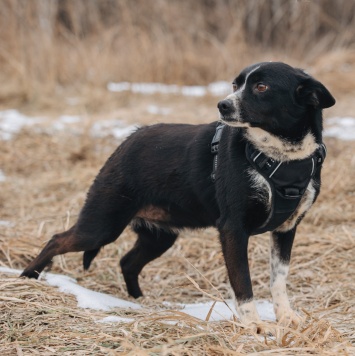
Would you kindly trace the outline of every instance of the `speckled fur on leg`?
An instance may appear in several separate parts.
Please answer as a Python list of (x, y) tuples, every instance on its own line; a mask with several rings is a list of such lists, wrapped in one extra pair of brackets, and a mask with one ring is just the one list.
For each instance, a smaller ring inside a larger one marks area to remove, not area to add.
[(240, 303), (236, 302), (236, 307), (237, 311), (242, 323), (246, 325), (250, 325), (251, 324), (261, 322), (255, 303), (253, 299)]
[(281, 324), (286, 325), (293, 324), (298, 325), (301, 319), (291, 308), (286, 289), (286, 281), (289, 269), (290, 253), (294, 236), (294, 232), (289, 232), (285, 234), (287, 236), (280, 236), (281, 234), (273, 231), (270, 238), (270, 261), (271, 273), (270, 286), (276, 318)]

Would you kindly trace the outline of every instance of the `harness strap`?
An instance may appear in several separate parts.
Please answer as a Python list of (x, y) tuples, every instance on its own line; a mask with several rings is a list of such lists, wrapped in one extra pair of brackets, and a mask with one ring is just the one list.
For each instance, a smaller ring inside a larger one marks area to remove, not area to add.
[(271, 205), (268, 217), (265, 221), (254, 233), (260, 233), (274, 230), (288, 219), (296, 210), (311, 180), (322, 164), (326, 155), (326, 149), (324, 144), (321, 144), (317, 150), (309, 157), (301, 160), (295, 160), (287, 162), (282, 162), (272, 159), (256, 149), (249, 141), (246, 146), (246, 157), (254, 169), (266, 179), (271, 189)]
[(218, 122), (216, 129), (216, 131), (211, 143), (211, 153), (214, 155), (213, 160), (213, 169), (211, 175), (211, 179), (214, 183), (216, 179), (216, 174), (218, 162), (218, 154), (219, 144), (222, 133), (225, 126), (222, 122)]
[[(245, 150), (246, 157), (253, 168), (266, 179), (271, 189), (271, 205), (269, 214), (264, 223), (252, 233), (257, 234), (274, 230), (285, 222), (296, 210), (310, 182), (323, 163), (326, 156), (326, 146), (322, 143), (316, 151), (309, 157), (305, 159), (286, 162), (277, 161), (267, 156), (262, 152), (257, 150), (250, 142), (247, 142)], [(213, 169), (211, 175), (211, 180), (215, 183), (218, 160), (218, 154), (219, 144), (225, 124), (219, 122), (216, 127), (216, 131), (211, 143), (211, 152), (213, 155)]]

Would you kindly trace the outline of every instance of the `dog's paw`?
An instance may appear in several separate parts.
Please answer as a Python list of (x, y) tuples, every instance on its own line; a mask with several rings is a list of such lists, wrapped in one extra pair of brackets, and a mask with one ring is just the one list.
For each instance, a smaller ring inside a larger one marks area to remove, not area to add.
[(270, 324), (261, 320), (257, 310), (254, 302), (252, 300), (237, 306), (237, 311), (240, 316), (240, 320), (243, 326), (246, 330), (250, 330), (253, 334), (257, 334), (265, 336), (274, 335), (275, 331)]
[(261, 321), (257, 321), (259, 322), (254, 322), (249, 324), (245, 326), (246, 330), (250, 330), (253, 334), (256, 334), (262, 336), (274, 336), (276, 332), (274, 327), (268, 323)]
[(296, 312), (291, 309), (287, 309), (287, 310), (280, 311), (276, 311), (276, 317), (278, 321), (278, 324), (285, 327), (296, 327), (296, 328), (303, 322), (303, 318), (296, 313)]

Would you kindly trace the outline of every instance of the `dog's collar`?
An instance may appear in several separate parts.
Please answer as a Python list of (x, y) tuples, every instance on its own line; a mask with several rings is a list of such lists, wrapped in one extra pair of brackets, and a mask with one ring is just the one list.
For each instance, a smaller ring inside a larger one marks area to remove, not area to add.
[[(245, 151), (246, 157), (253, 168), (266, 179), (270, 186), (272, 195), (271, 204), (269, 215), (263, 224), (252, 233), (257, 234), (274, 230), (287, 220), (296, 210), (311, 180), (320, 168), (326, 156), (326, 148), (324, 144), (320, 144), (318, 149), (310, 156), (301, 160), (294, 160), (286, 162), (277, 161), (267, 156), (262, 152), (258, 150), (248, 141)], [(211, 152), (214, 156), (213, 163), (213, 170), (211, 176), (212, 181), (215, 181), (218, 162), (218, 150), (221, 137), (225, 124), (219, 122), (216, 128), (216, 131), (211, 143)]]

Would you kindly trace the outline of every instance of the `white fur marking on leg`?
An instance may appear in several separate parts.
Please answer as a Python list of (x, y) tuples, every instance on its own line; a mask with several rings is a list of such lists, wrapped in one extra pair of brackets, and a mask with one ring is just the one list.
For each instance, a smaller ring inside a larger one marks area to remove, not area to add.
[(273, 242), (272, 233), (271, 235), (271, 250), (270, 255), (271, 276), (270, 285), (276, 319), (282, 323), (287, 325), (288, 324), (293, 323), (297, 325), (299, 323), (300, 319), (296, 313), (292, 309), (290, 305), (289, 299), (287, 295), (286, 286), (286, 281), (289, 269), (289, 265), (281, 261), (279, 257), (278, 251), (276, 251)]
[(260, 318), (256, 308), (256, 306), (253, 300), (249, 300), (245, 302), (240, 304), (236, 303), (236, 307), (237, 311), (242, 323), (246, 325), (260, 322)]

